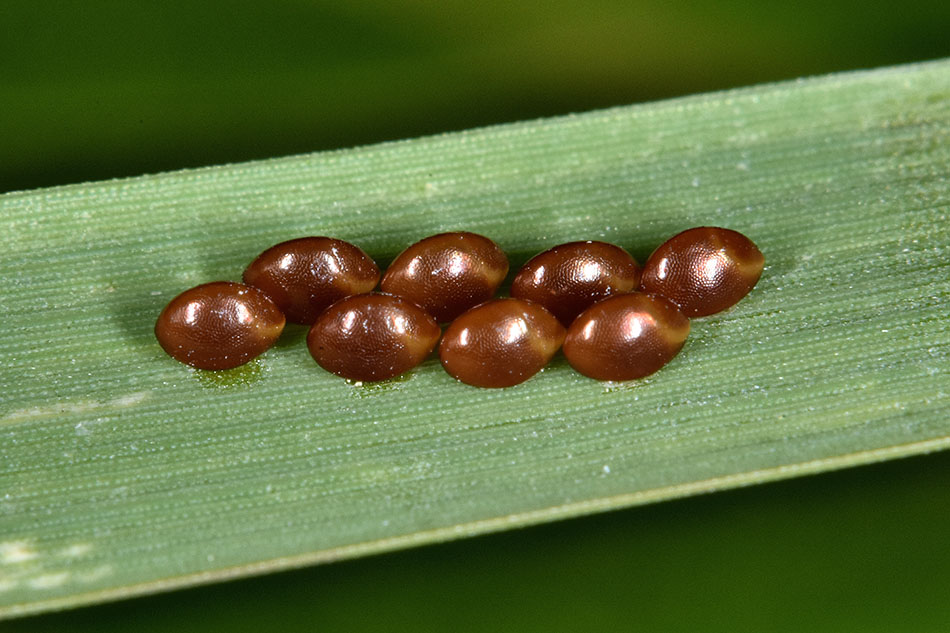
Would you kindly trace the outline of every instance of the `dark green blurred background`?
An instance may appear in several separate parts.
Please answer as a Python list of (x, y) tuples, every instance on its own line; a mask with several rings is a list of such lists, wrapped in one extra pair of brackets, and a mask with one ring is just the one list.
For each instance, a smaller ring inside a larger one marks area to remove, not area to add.
[[(602, 0), (536, 3), (401, 0), (356, 3), (296, 2), (108, 2), (44, 3), (4, 0), (0, 13), (0, 192), (347, 146), (821, 73), (950, 56), (950, 3), (937, 0), (889, 6), (850, 0), (835, 2)], [(0, 624), (0, 631), (80, 631), (457, 630), (949, 631), (950, 625), (950, 453), (623, 511), (477, 539)]]
[(477, 2), (408, 0), (352, 2), (172, 0), (150, 3), (124, 0), (44, 3), (33, 0), (2, 0), (0, 16), (0, 191), (5, 191), (327, 149), (570, 112), (826, 72), (950, 56), (950, 2), (932, 0), (886, 5), (856, 0), (797, 2), (620, 0), (532, 3), (491, 0)]

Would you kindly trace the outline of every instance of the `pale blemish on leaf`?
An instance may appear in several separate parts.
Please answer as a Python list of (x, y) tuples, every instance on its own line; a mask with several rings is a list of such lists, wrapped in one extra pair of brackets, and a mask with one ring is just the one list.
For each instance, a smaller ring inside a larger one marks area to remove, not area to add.
[(112, 565), (106, 564), (95, 567), (88, 571), (78, 571), (74, 574), (74, 578), (77, 582), (85, 584), (96, 582), (114, 573), (114, 569)]
[(58, 571), (56, 572), (46, 573), (27, 579), (27, 584), (34, 589), (48, 589), (60, 586), (66, 583), (70, 575), (68, 571)]
[(89, 584), (100, 581), (105, 577), (114, 573), (112, 564), (101, 564), (90, 569), (83, 566), (82, 560), (94, 550), (93, 544), (88, 542), (76, 542), (47, 553), (35, 546), (31, 539), (18, 539), (0, 543), (0, 593), (9, 592), (23, 585), (34, 590), (52, 590), (71, 583)]
[(12, 541), (0, 542), (0, 565), (13, 565), (23, 563), (37, 558), (38, 554), (34, 549), (29, 541), (25, 540), (14, 540)]
[(92, 400), (77, 400), (65, 401), (43, 406), (28, 407), (15, 410), (0, 418), (0, 426), (22, 422), (71, 414), (81, 414), (96, 411), (128, 409), (148, 399), (151, 395), (151, 391), (138, 391), (104, 401)]
[(57, 552), (57, 556), (60, 558), (65, 558), (69, 559), (82, 557), (90, 552), (93, 547), (91, 543), (79, 542), (81, 543), (75, 543), (62, 549)]

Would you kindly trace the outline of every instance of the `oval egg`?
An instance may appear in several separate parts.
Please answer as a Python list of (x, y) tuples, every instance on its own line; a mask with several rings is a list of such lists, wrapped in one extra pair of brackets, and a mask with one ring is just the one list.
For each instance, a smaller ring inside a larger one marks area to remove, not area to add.
[(540, 305), (514, 298), (488, 301), (465, 312), (449, 325), (438, 350), (445, 371), (462, 382), (479, 387), (509, 387), (523, 382), (541, 370), (550, 360), (564, 341), (565, 329), (552, 314)]
[(719, 227), (698, 227), (681, 232), (668, 240), (654, 251), (645, 263), (640, 288), (643, 292), (661, 295), (679, 306), (687, 317), (708, 316), (730, 308), (748, 294), (758, 281), (764, 268), (764, 256), (751, 240), (739, 232)]
[(611, 297), (595, 304), (580, 314), (569, 327), (563, 346), (564, 354), (573, 368), (584, 375), (598, 380), (623, 381), (644, 377), (657, 371), (676, 356), (684, 344), (690, 329), (689, 320), (675, 305), (663, 298), (637, 292)]
[(451, 232), (431, 236), (413, 244), (397, 256), (383, 276), (380, 287), (383, 292), (403, 297), (421, 307), (440, 322), (448, 322), (469, 308), (492, 298), (508, 271), (508, 260), (503, 251), (489, 238), (471, 232)]
[(243, 275), (244, 283), (258, 288), (274, 301), (292, 323), (311, 325), (323, 310), (344, 297), (370, 292), (380, 279), (380, 270), (373, 260), (358, 247), (345, 241), (327, 237), (305, 237), (280, 243), (264, 251), (248, 266)]
[(372, 293), (348, 297), (333, 304), (318, 317), (308, 332), (307, 343), (311, 355), (321, 367), (339, 376), (356, 381), (379, 381), (397, 376), (420, 364), (433, 349), (440, 335), (440, 328), (432, 317), (416, 305), (404, 299), (389, 295)]
[(163, 349), (176, 360), (200, 369), (213, 370), (229, 369), (243, 364), (263, 353), (276, 342), (284, 328), (286, 318), (273, 302), (257, 288), (233, 282), (210, 282), (187, 290), (172, 299), (159, 315), (155, 328), (155, 335)]
[(579, 241), (559, 245), (535, 256), (522, 267), (512, 283), (511, 296), (540, 304), (556, 316), (565, 327), (569, 326), (576, 316), (592, 304), (609, 296), (634, 291), (640, 280), (640, 267), (631, 255), (621, 248), (612, 244), (596, 241)]

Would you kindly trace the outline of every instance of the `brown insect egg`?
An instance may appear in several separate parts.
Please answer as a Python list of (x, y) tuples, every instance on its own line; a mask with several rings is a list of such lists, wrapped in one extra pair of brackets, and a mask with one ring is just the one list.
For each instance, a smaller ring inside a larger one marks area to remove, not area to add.
[(374, 293), (351, 296), (335, 303), (320, 315), (309, 330), (307, 342), (310, 353), (319, 365), (328, 371), (348, 379), (358, 381), (379, 381), (397, 376), (420, 364), (433, 349), (440, 335), (440, 328), (431, 316), (413, 303), (395, 296)]
[(274, 301), (291, 323), (311, 325), (320, 313), (336, 301), (350, 295), (366, 293), (372, 290), (379, 280), (380, 272), (374, 261), (359, 247), (344, 241), (327, 237), (305, 237), (280, 243), (264, 251), (248, 266), (243, 275), (244, 283), (258, 288)]
[(535, 256), (522, 267), (512, 283), (511, 296), (539, 303), (555, 315), (564, 326), (569, 326), (576, 316), (592, 304), (611, 295), (634, 291), (640, 280), (640, 269), (636, 261), (624, 249), (608, 243), (596, 241), (579, 241), (560, 245)]
[(707, 316), (730, 308), (747, 295), (760, 278), (764, 265), (764, 256), (752, 241), (742, 234), (729, 229), (713, 227), (698, 227), (681, 232), (668, 240), (655, 250), (645, 263), (640, 289), (644, 292), (658, 294), (677, 304), (687, 317)]
[(637, 292), (608, 298), (591, 306), (577, 317), (568, 330), (563, 349), (565, 356), (573, 368), (585, 376), (599, 380), (624, 381), (643, 377), (655, 372), (672, 359), (682, 348), (690, 329), (689, 321), (675, 305), (663, 298)]
[(471, 232), (453, 232), (431, 236), (413, 244), (396, 257), (383, 276), (381, 286), (383, 292), (401, 296), (420, 306), (440, 322), (450, 321), (469, 308), (492, 298), (508, 271), (508, 260), (503, 251), (489, 238)]
[(273, 302), (262, 292), (254, 287), (232, 282), (213, 282), (194, 287), (178, 295), (161, 312), (155, 325), (155, 334), (162, 348), (176, 360), (200, 369), (211, 370), (229, 369), (244, 364), (270, 348), (279, 337), (285, 325), (285, 317)]
[(550, 360), (564, 341), (565, 329), (552, 314), (540, 305), (515, 298), (493, 300), (472, 308), (453, 321), (444, 334), (439, 350), (440, 359), (446, 371), (460, 381), (477, 387), (507, 387), (521, 383), (540, 371)]

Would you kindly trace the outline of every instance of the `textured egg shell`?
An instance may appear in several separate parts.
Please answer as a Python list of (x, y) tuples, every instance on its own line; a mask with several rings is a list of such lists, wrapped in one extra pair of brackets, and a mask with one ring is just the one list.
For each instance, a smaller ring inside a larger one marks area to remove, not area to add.
[(248, 266), (243, 275), (244, 282), (260, 289), (277, 304), (290, 322), (307, 325), (312, 324), (319, 314), (333, 303), (347, 296), (371, 292), (380, 279), (380, 270), (373, 260), (358, 247), (345, 241), (327, 237), (306, 237), (283, 242), (264, 251)]
[(764, 256), (754, 243), (741, 233), (729, 229), (714, 227), (697, 227), (680, 233), (668, 240), (654, 251), (645, 263), (640, 287), (641, 291), (660, 295), (677, 304), (687, 317), (699, 317), (711, 315), (730, 308), (748, 294), (758, 281), (764, 268)]
[(155, 334), (162, 348), (176, 360), (200, 369), (213, 370), (229, 369), (244, 364), (270, 348), (279, 337), (285, 325), (285, 317), (277, 307), (266, 295), (256, 288), (233, 282), (211, 282), (189, 289), (175, 297), (161, 312), (155, 325)]
[(570, 365), (583, 375), (599, 380), (621, 381), (641, 378), (657, 371), (677, 355), (685, 342), (690, 329), (690, 322), (675, 305), (661, 297), (638, 293), (613, 296), (595, 304), (579, 315), (569, 328), (564, 342), (563, 351)]
[(508, 271), (508, 260), (503, 251), (489, 238), (471, 232), (453, 232), (431, 236), (413, 244), (397, 256), (384, 274), (380, 287), (383, 292), (401, 296), (423, 308), (440, 322), (448, 322), (466, 310), (493, 297)]
[(511, 296), (540, 304), (554, 314), (563, 325), (569, 326), (576, 316), (589, 306), (609, 296), (634, 291), (640, 280), (640, 267), (631, 255), (618, 246), (598, 241), (580, 241), (559, 245), (535, 256), (522, 267), (512, 283)]
[(310, 353), (321, 367), (344, 378), (357, 381), (380, 381), (400, 375), (421, 363), (435, 347), (440, 335), (440, 328), (432, 317), (416, 305), (399, 297), (376, 293), (351, 296), (333, 304), (318, 317), (308, 332), (307, 343)]
[(491, 300), (463, 313), (447, 328), (439, 349), (440, 359), (446, 371), (460, 381), (477, 387), (507, 387), (521, 383), (537, 373), (549, 362), (564, 340), (565, 329), (554, 316), (540, 305), (513, 298)]

